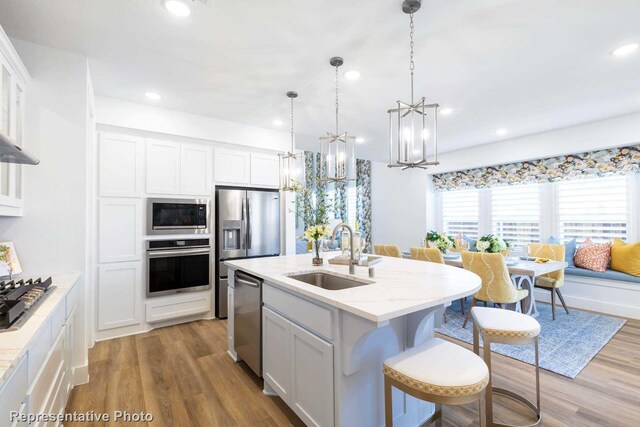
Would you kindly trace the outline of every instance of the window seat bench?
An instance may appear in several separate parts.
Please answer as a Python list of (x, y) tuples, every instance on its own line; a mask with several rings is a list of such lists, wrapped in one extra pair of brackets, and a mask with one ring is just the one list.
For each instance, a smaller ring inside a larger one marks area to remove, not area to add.
[(631, 275), (614, 270), (608, 269), (604, 272), (598, 272), (578, 267), (568, 267), (564, 270), (566, 275), (571, 275), (604, 279), (611, 280), (635, 283), (640, 283), (640, 277)]
[[(640, 277), (635, 276), (608, 269), (604, 272), (597, 272), (577, 267), (566, 267), (565, 272), (565, 284), (561, 289), (566, 302), (569, 307), (629, 318), (640, 319)], [(550, 294), (546, 289), (534, 289), (536, 301), (550, 302)], [(558, 312), (563, 314), (562, 309)]]

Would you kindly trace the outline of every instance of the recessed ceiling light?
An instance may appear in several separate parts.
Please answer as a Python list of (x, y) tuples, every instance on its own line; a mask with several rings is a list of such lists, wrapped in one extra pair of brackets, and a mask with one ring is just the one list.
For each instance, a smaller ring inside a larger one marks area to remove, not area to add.
[(155, 92), (146, 92), (145, 95), (147, 99), (154, 101), (158, 101), (162, 99), (161, 95)]
[(272, 122), (273, 125), (276, 126), (281, 126), (283, 125), (283, 121), (279, 119), (274, 119)]
[(496, 131), (496, 135), (501, 136), (502, 136), (508, 133), (508, 130), (503, 128), (501, 128)]
[(612, 55), (621, 57), (624, 56), (628, 55), (637, 50), (640, 46), (638, 43), (632, 43), (630, 44), (624, 45), (619, 47), (612, 51)]
[(167, 10), (174, 15), (180, 17), (186, 17), (191, 14), (191, 10), (186, 4), (181, 1), (177, 0), (165, 0), (164, 5)]
[(359, 71), (355, 70), (351, 70), (344, 73), (345, 78), (346, 78), (349, 80), (356, 80), (360, 78), (361, 74)]
[(448, 115), (452, 113), (453, 111), (453, 109), (451, 108), (443, 108), (438, 111), (443, 115)]
[(357, 137), (355, 140), (356, 143), (364, 143), (365, 141), (366, 140), (362, 137)]

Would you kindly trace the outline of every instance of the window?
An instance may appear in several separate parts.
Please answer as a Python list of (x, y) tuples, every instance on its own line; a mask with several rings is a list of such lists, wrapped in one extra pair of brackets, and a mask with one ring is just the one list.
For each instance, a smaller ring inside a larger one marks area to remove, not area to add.
[(566, 181), (558, 183), (559, 223), (560, 239), (565, 241), (575, 238), (579, 244), (587, 238), (591, 238), (595, 242), (603, 242), (610, 241), (615, 237), (626, 239), (627, 233), (628, 209), (627, 192), (627, 177), (622, 176), (618, 177), (601, 178)]
[(493, 233), (509, 242), (512, 248), (524, 248), (530, 243), (540, 241), (540, 185), (536, 184), (522, 185), (496, 187), (491, 189), (492, 227)]
[(443, 232), (450, 236), (454, 236), (458, 234), (463, 234), (474, 238), (478, 237), (479, 222), (478, 221), (479, 215), (478, 190), (463, 190), (459, 191), (441, 192), (442, 218), (442, 224)]

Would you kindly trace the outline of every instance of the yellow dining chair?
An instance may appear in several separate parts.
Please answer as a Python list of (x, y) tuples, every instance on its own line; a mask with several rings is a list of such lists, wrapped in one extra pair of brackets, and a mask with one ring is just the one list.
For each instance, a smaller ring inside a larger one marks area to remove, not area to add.
[(480, 276), (482, 281), (481, 288), (473, 297), (470, 309), (466, 316), (463, 324), (463, 328), (466, 326), (473, 307), (478, 301), (495, 303), (503, 309), (505, 304), (516, 304), (516, 310), (518, 301), (522, 304), (522, 300), (528, 296), (528, 290), (516, 288), (512, 281), (503, 254), (497, 253), (461, 252), (461, 255), (464, 268)]
[(398, 246), (393, 244), (374, 244), (374, 253), (377, 255), (396, 257), (400, 258), (401, 256), (400, 250)]
[[(552, 319), (555, 320), (556, 293), (559, 298), (567, 314), (569, 313), (560, 289), (564, 283), (564, 268), (535, 278), (535, 287), (547, 289), (551, 292)], [(554, 261), (565, 261), (565, 246), (561, 244), (528, 244), (529, 257), (547, 258)]]
[(440, 250), (436, 248), (418, 247), (411, 247), (410, 249), (411, 259), (418, 260), (426, 261), (436, 263), (444, 264), (444, 259), (442, 254)]
[[(418, 247), (411, 247), (410, 249), (411, 259), (424, 261), (436, 263), (445, 264), (443, 256), (440, 250), (436, 248)], [(462, 298), (458, 301), (460, 301), (461, 312), (464, 316), (464, 304), (467, 298)], [(445, 323), (446, 321), (446, 313), (445, 315)]]

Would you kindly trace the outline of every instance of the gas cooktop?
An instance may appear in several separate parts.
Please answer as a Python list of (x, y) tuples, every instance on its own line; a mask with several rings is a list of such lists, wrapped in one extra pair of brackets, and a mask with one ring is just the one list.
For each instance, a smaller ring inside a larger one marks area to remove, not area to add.
[(42, 301), (45, 296), (49, 294), (52, 287), (52, 280), (50, 277), (46, 279), (41, 278), (0, 281), (0, 332), (18, 329), (26, 320), (33, 307), (37, 304)]

